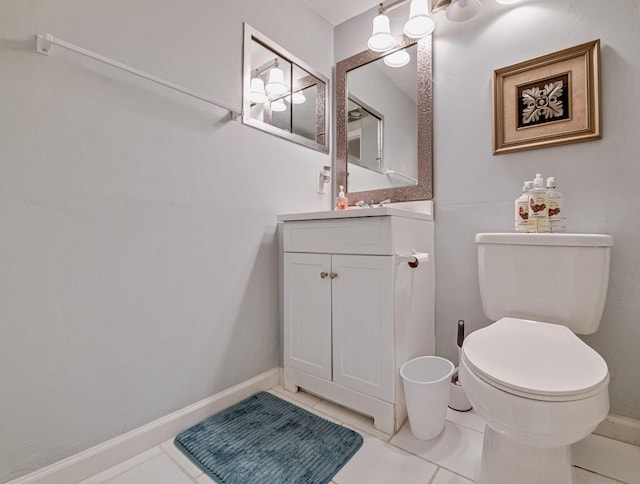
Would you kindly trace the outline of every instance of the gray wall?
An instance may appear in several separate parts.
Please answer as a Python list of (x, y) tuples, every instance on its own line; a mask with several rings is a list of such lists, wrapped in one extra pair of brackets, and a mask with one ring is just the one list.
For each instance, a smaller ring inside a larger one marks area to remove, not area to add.
[[(522, 182), (532, 178), (536, 172), (556, 177), (559, 190), (564, 193), (569, 231), (612, 234), (615, 238), (607, 303), (599, 332), (584, 339), (605, 358), (611, 371), (611, 412), (640, 419), (640, 352), (637, 345), (640, 339), (640, 198), (638, 194), (640, 139), (638, 135), (638, 107), (640, 103), (640, 3), (636, 0), (619, 0), (605, 6), (600, 0), (527, 0), (516, 6), (501, 6), (492, 1), (484, 1), (480, 16), (464, 24), (454, 24), (438, 13), (434, 42), (434, 193), (436, 229), (436, 344), (438, 354), (457, 362), (455, 342), (456, 320), (465, 319), (469, 332), (489, 324), (482, 311), (477, 283), (476, 251), (473, 237), (479, 231), (513, 231), (513, 201), (520, 193)], [(492, 74), (495, 69), (599, 38), (602, 43), (602, 140), (499, 156), (492, 156)], [(364, 49), (374, 11), (336, 27), (335, 33), (335, 59), (340, 60)]]
[(279, 365), (277, 213), (330, 209), (331, 195), (316, 195), (317, 171), (331, 162), (328, 156), (228, 120), (226, 112), (54, 46), (49, 58), (36, 53), (34, 33), (49, 33), (240, 108), (243, 20), (331, 78), (333, 30), (327, 22), (293, 0), (205, 1), (129, 0), (2, 0), (0, 8), (0, 368), (0, 482), (4, 482), (137, 427)]

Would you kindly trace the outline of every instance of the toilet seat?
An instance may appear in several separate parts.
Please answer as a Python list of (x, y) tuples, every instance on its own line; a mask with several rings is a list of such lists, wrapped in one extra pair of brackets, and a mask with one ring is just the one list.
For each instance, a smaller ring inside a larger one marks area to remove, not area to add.
[(586, 398), (597, 393), (607, 386), (609, 379), (607, 364), (598, 353), (588, 346), (566, 327), (561, 325), (513, 318), (503, 318), (489, 326), (472, 333), (464, 340), (461, 357), (471, 371), (487, 383), (508, 393), (535, 400), (550, 401), (568, 401)]

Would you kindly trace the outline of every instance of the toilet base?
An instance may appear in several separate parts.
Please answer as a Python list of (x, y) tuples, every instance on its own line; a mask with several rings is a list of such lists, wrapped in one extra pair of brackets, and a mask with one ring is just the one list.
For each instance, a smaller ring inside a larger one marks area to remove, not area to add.
[(508, 439), (487, 425), (485, 429), (481, 463), (481, 473), (477, 484), (538, 484), (542, 483), (565, 484), (576, 484), (570, 461), (570, 451), (569, 446), (546, 448), (533, 447), (513, 440)]

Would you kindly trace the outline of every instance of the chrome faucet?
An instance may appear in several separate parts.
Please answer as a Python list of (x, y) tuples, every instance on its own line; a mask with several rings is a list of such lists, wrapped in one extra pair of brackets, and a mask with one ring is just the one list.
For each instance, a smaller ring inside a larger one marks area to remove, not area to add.
[(385, 203), (386, 204), (390, 203), (391, 201), (390, 199), (386, 199), (377, 203), (372, 201), (370, 203), (366, 203), (363, 199), (357, 202), (357, 206), (361, 208), (370, 208), (383, 207)]

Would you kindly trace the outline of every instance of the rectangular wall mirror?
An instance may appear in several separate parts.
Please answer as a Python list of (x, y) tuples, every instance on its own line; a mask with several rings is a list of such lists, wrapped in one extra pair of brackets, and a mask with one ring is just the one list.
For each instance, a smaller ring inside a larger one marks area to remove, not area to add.
[(250, 26), (244, 23), (243, 93), (243, 123), (297, 143), (324, 152), (329, 152), (329, 121), (327, 96), (329, 83), (328, 79)]
[(432, 182), (432, 88), (431, 36), (416, 40), (400, 35), (394, 48), (382, 53), (367, 50), (336, 63), (336, 184), (345, 186), (350, 203), (389, 200), (393, 202), (431, 199), (433, 195)]

